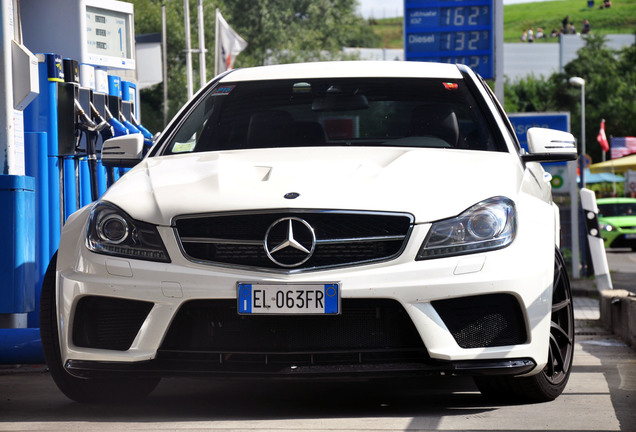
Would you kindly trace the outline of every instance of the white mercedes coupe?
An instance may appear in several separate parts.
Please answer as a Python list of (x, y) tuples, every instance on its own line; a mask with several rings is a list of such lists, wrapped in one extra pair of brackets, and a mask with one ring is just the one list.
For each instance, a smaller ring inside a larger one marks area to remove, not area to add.
[(102, 154), (103, 165), (133, 167), (96, 202), (74, 213), (64, 225), (59, 248), (46, 273), (41, 296), (41, 334), (46, 359), (55, 382), (70, 399), (88, 402), (130, 400), (148, 395), (163, 376), (199, 374), (225, 378), (366, 379), (434, 374), (471, 375), (484, 395), (529, 401), (551, 401), (563, 391), (572, 368), (574, 329), (572, 298), (560, 246), (560, 224), (549, 181), (539, 162), (576, 159), (576, 143), (570, 133), (538, 128), (528, 130), (528, 150), (521, 147), (505, 113), (486, 83), (466, 66), (415, 62), (330, 62), (270, 66), (233, 70), (214, 79), (183, 107), (145, 156), (140, 134), (113, 138), (105, 143)]

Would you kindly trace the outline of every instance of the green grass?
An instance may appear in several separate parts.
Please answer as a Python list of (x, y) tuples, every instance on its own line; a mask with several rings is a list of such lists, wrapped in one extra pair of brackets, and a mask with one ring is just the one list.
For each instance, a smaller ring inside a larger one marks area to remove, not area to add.
[(404, 19), (400, 17), (401, 18), (371, 19), (370, 22), (375, 33), (380, 36), (382, 42), (380, 46), (374, 48), (403, 48), (403, 25)]
[[(603, 0), (596, 0), (594, 8), (587, 8), (587, 0), (560, 0), (554, 1), (527, 3), (504, 6), (504, 42), (520, 42), (520, 37), (524, 30), (541, 27), (548, 36), (553, 28), (560, 29), (563, 18), (568, 15), (579, 32), (584, 18), (589, 20), (593, 34), (601, 35), (627, 33), (633, 34), (636, 30), (636, 0), (612, 0), (613, 6), (608, 9), (598, 9)], [(381, 37), (382, 43), (375, 48), (403, 48), (403, 18), (374, 19), (372, 23), (374, 31)], [(558, 38), (552, 38), (548, 37), (537, 42), (558, 42)]]
[[(553, 28), (560, 29), (563, 18), (569, 15), (570, 19), (574, 24), (577, 31), (581, 30), (583, 19), (588, 19), (591, 26), (591, 33), (601, 35), (627, 33), (633, 33), (636, 29), (636, 0), (613, 0), (611, 9), (601, 9), (597, 7), (603, 2), (596, 0), (594, 8), (587, 8), (587, 0), (560, 0), (555, 1), (528, 3), (504, 6), (504, 42), (518, 42), (523, 31), (531, 28), (541, 27), (548, 36)], [(549, 42), (558, 42), (558, 38), (549, 38), (542, 40)]]

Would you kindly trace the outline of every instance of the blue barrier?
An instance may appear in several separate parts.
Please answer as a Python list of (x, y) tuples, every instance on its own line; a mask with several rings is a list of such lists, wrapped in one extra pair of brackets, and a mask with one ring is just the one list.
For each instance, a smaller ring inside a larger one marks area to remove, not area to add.
[[(25, 173), (35, 179), (35, 273), (36, 277), (35, 284), (35, 304), (39, 305), (40, 289), (45, 273), (53, 252), (50, 243), (50, 229), (48, 213), (49, 205), (49, 191), (47, 171), (48, 170), (46, 149), (47, 145), (46, 133), (36, 132), (25, 133)], [(39, 315), (37, 309), (28, 314), (28, 327), (39, 328)]]
[[(38, 272), (36, 270), (36, 228), (35, 213), (36, 209), (35, 178), (27, 176), (0, 175), (0, 242), (3, 246), (0, 252), (0, 274), (4, 275), (0, 289), (0, 314), (27, 314), (29, 323), (39, 324), (31, 315), (35, 313), (39, 299), (39, 289), (35, 289)], [(0, 363), (40, 363), (44, 360), (40, 340), (39, 328), (20, 328), (18, 329), (0, 329)]]
[(25, 364), (23, 363), (35, 364), (44, 363), (44, 357), (41, 344), (40, 332), (40, 328), (25, 328), (21, 329), (0, 329), (0, 363), (7, 364)]
[(0, 285), (0, 314), (25, 314), (34, 310), (35, 306), (34, 274), (35, 248), (35, 179), (31, 177), (14, 175), (0, 175), (0, 245), (0, 272), (3, 276)]

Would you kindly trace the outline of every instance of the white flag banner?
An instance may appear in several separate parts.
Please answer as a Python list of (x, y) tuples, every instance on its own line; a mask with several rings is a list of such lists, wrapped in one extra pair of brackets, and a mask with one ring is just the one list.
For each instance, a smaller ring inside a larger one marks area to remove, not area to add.
[(238, 54), (246, 48), (248, 43), (230, 27), (223, 17), (218, 9), (216, 9), (216, 41), (215, 63), (216, 67), (215, 74), (219, 74), (225, 71), (233, 68), (234, 60)]

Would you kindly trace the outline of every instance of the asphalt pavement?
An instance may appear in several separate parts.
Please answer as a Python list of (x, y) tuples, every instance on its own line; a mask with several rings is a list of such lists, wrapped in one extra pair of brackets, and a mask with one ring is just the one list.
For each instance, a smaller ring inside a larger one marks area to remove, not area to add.
[[(572, 279), (576, 339), (573, 373), (564, 393), (552, 403), (523, 405), (487, 402), (480, 395), (471, 380), (461, 377), (430, 378), (425, 381), (372, 383), (282, 383), (218, 382), (209, 379), (179, 378), (165, 379), (146, 400), (134, 404), (107, 406), (78, 404), (67, 399), (55, 386), (45, 365), (0, 365), (0, 431), (47, 430), (57, 431), (150, 430), (297, 431), (455, 431), (474, 430), (509, 431), (636, 431), (636, 351), (604, 325), (601, 305), (611, 294), (598, 292), (594, 278)], [(614, 292), (633, 291), (636, 285), (636, 272), (613, 272)], [(611, 309), (618, 306), (610, 300)]]

